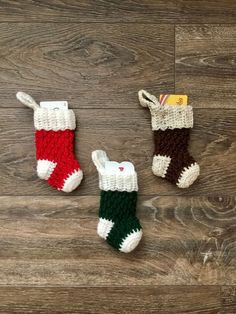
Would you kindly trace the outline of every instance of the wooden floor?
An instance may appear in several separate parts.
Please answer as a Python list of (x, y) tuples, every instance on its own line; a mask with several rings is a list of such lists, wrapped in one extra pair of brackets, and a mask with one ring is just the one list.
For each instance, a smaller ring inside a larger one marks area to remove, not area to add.
[[(145, 0), (141, 1), (89, 0), (28, 0), (22, 1), (0, 0), (0, 7), (0, 271), (0, 313), (70, 314), (75, 313), (157, 313), (162, 314), (191, 313), (236, 313), (236, 81), (236, 0)], [(188, 94), (194, 109), (195, 125), (191, 136), (190, 151), (200, 164), (202, 176), (190, 189), (182, 190), (154, 176), (151, 171), (153, 145), (149, 113), (138, 105), (137, 93), (142, 87), (157, 95), (163, 92)], [(85, 177), (79, 189), (69, 195), (62, 194), (38, 179), (35, 170), (35, 156), (32, 111), (22, 106), (14, 97), (18, 90), (29, 92), (36, 100), (67, 99), (78, 120), (76, 135), (76, 152), (84, 171)], [(131, 160), (136, 166), (140, 186), (138, 214), (144, 229), (144, 237), (139, 247), (134, 253), (127, 255), (116, 252), (100, 239), (96, 233), (99, 200), (98, 177), (90, 156), (93, 149), (105, 149), (113, 160)]]

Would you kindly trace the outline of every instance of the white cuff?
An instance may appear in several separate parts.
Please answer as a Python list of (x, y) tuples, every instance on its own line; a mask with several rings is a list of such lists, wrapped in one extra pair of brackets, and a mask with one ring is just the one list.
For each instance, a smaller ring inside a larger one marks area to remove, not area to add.
[(34, 112), (34, 125), (36, 130), (43, 130), (50, 131), (48, 130), (56, 131), (69, 129), (73, 131), (76, 127), (75, 115), (73, 111), (73, 110), (48, 109), (42, 108), (37, 108)]
[(99, 172), (99, 187), (101, 190), (108, 191), (108, 190), (115, 191), (121, 191), (119, 192), (128, 191), (126, 192), (138, 191), (137, 179), (137, 175), (136, 172), (132, 175), (125, 176), (119, 175), (112, 175), (100, 174)]
[(186, 128), (192, 128), (193, 126), (193, 113), (192, 108), (191, 106), (187, 106), (181, 107), (164, 105), (164, 106), (153, 108), (150, 109), (151, 114), (152, 126), (152, 130), (159, 130), (174, 129), (179, 128), (177, 129)]
[(149, 108), (151, 113), (152, 130), (161, 130), (181, 128), (193, 128), (193, 111), (191, 106), (177, 106), (161, 105), (155, 96), (150, 94), (144, 90), (140, 90), (138, 94), (141, 106)]
[(92, 158), (93, 162), (95, 165), (99, 174), (99, 186), (101, 190), (108, 191), (121, 191), (119, 192), (128, 191), (126, 192), (138, 191), (137, 174), (134, 169), (131, 173), (126, 174), (125, 172), (123, 173), (108, 173), (105, 168), (105, 162), (109, 160), (105, 152), (101, 150), (97, 150), (92, 152)]
[(75, 114), (74, 114), (73, 110), (51, 109), (41, 108), (37, 102), (29, 95), (23, 92), (17, 92), (16, 96), (18, 100), (26, 106), (34, 110), (34, 125), (36, 130), (43, 130), (50, 131), (48, 130), (56, 131), (69, 129), (70, 130), (75, 130), (76, 126)]

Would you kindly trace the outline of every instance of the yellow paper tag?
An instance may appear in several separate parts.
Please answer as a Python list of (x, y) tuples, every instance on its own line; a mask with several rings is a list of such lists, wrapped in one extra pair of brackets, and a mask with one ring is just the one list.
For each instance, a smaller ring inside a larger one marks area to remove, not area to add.
[(161, 105), (165, 105), (176, 106), (176, 105), (181, 106), (187, 106), (188, 102), (188, 97), (187, 95), (183, 95), (165, 94), (161, 94), (159, 98)]

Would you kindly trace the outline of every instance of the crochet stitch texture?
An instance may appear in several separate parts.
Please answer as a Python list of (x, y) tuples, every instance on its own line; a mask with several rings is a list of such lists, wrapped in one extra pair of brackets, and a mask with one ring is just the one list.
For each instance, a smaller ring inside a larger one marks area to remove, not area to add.
[(196, 180), (199, 175), (200, 171), (199, 165), (195, 161), (188, 151), (188, 145), (190, 134), (190, 130), (193, 126), (193, 112), (191, 106), (182, 106), (184, 107), (175, 106), (161, 105), (156, 97), (141, 89), (138, 94), (141, 106), (149, 108), (151, 115), (151, 123), (154, 136), (154, 141), (155, 147), (152, 168), (153, 173), (158, 176), (166, 179), (175, 184), (180, 188), (187, 188)]
[(32, 97), (22, 92), (18, 92), (17, 97), (22, 103), (34, 110), (35, 141), (36, 149), (37, 169), (37, 173), (40, 178), (48, 181), (51, 186), (65, 192), (70, 192), (77, 188), (81, 181), (83, 176), (79, 163), (74, 154), (74, 130), (76, 127), (75, 116), (73, 110), (51, 109), (41, 108)]
[(114, 248), (123, 252), (128, 253), (135, 249), (139, 243), (142, 237), (142, 229), (136, 214), (137, 192), (138, 188), (137, 179), (137, 175), (134, 169), (131, 173), (127, 174), (124, 171), (119, 174), (114, 170), (112, 173), (106, 170), (105, 163), (109, 160), (105, 152), (101, 150), (97, 150), (92, 153), (92, 159), (99, 173), (99, 185), (101, 189), (101, 193), (99, 213), (99, 222), (97, 228), (98, 235), (104, 239)]

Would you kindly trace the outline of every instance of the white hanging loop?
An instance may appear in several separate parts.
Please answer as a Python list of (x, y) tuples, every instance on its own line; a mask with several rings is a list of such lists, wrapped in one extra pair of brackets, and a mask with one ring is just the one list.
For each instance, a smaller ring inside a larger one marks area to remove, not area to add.
[(19, 91), (18, 93), (17, 91), (16, 97), (21, 103), (30, 108), (34, 110), (36, 110), (40, 107), (39, 106), (33, 98), (29, 95), (23, 92)]
[(92, 152), (92, 160), (97, 169), (97, 170), (101, 175), (105, 170), (105, 162), (109, 160), (107, 155), (105, 151), (101, 150), (97, 150)]
[(160, 106), (160, 104), (157, 98), (153, 95), (152, 95), (146, 91), (145, 90), (141, 90), (138, 92), (138, 96), (141, 106), (146, 107), (152, 108), (153, 107)]

